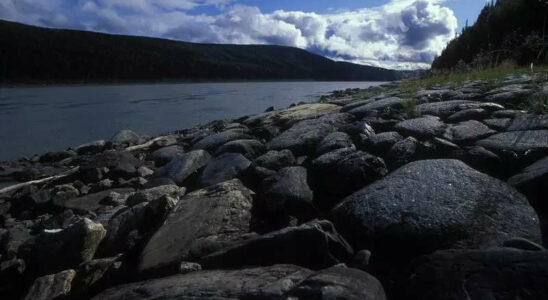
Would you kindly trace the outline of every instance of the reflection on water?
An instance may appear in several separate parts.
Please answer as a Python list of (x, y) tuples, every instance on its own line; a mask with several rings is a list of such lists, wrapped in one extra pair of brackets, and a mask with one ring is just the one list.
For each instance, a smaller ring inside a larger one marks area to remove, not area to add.
[(107, 139), (121, 129), (131, 129), (141, 134), (158, 134), (201, 124), (214, 120), (239, 117), (245, 115), (259, 113), (269, 106), (280, 108), (302, 101), (307, 101), (335, 90), (350, 88), (363, 88), (381, 83), (355, 82), (255, 82), (249, 83), (154, 84), (28, 88), (0, 89), (0, 160), (10, 160), (48, 151), (56, 151), (97, 139)]

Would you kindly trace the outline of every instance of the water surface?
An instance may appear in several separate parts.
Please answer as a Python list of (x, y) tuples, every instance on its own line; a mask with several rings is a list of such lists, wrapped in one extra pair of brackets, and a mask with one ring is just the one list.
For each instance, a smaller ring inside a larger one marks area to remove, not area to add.
[(130, 129), (140, 134), (148, 134), (153, 135), (190, 127), (217, 119), (236, 118), (244, 115), (260, 113), (267, 107), (283, 108), (300, 101), (309, 101), (335, 90), (350, 88), (364, 88), (382, 83), (376, 82), (254, 82), (252, 83), (206, 83), (111, 85), (0, 89), (0, 160), (12, 160), (25, 156), (60, 150), (98, 139), (107, 139), (122, 129)]

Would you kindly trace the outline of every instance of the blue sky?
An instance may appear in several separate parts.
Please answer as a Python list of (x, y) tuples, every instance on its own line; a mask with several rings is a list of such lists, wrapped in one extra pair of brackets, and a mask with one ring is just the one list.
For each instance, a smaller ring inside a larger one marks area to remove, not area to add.
[(274, 44), (299, 47), (333, 59), (378, 66), (401, 69), (428, 68), (434, 58), (465, 24), (467, 18), (472, 25), (485, 2), (481, 0), (180, 0), (0, 0), (0, 18), (35, 25), (60, 28), (80, 29), (119, 34), (142, 35), (196, 42), (249, 44)]

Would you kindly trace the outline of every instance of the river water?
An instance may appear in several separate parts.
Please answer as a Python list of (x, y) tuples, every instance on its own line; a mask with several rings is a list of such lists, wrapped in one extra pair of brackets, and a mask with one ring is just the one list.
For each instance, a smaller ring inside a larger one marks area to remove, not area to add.
[(206, 123), (213, 120), (239, 117), (245, 115), (263, 112), (268, 107), (282, 108), (301, 101), (309, 101), (335, 90), (350, 88), (365, 88), (382, 83), (378, 82), (242, 82), (234, 83), (139, 84), (119, 85), (74, 86), (33, 88), (0, 88), (0, 160), (12, 160), (52, 151), (57, 151), (98, 139), (108, 139), (121, 129), (130, 129), (140, 134), (155, 135)]

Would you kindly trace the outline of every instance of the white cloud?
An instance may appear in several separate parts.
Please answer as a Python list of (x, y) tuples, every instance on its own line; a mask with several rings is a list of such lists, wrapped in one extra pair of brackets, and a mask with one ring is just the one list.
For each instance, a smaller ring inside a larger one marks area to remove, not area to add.
[[(52, 0), (46, 6), (42, 0), (0, 0), (0, 18), (45, 26), (74, 28), (106, 32), (153, 36), (197, 42), (252, 44), (275, 44), (299, 47), (339, 60), (392, 68), (426, 68), (452, 37), (457, 27), (457, 21), (452, 11), (443, 5), (444, 0), (392, 0), (383, 6), (347, 11), (336, 11), (326, 14), (279, 10), (268, 14), (261, 12), (258, 8), (236, 4), (231, 0), (80, 0), (67, 7), (66, 1)], [(201, 6), (215, 6), (220, 11), (215, 15), (195, 14), (192, 10)]]

